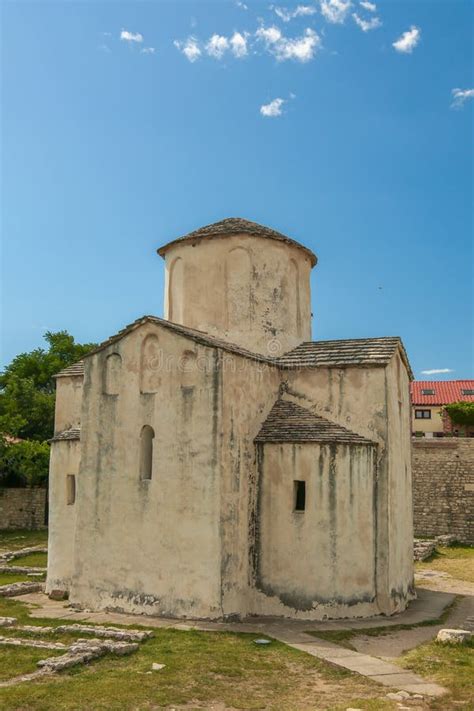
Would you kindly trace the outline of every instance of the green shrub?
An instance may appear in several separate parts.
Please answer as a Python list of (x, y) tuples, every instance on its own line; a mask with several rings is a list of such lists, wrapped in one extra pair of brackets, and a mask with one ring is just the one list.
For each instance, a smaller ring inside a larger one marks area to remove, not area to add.
[(45, 486), (47, 481), (49, 466), (49, 456), (50, 448), (47, 442), (42, 442), (27, 440), (11, 443), (4, 437), (0, 435), (0, 486), (7, 487), (22, 487)]

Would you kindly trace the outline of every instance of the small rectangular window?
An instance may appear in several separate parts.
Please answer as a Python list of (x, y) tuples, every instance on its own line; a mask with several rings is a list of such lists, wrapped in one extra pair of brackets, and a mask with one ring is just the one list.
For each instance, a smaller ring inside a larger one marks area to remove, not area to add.
[(435, 395), (435, 390), (433, 389), (422, 389), (422, 395)]
[(302, 512), (305, 510), (306, 496), (306, 481), (296, 480), (294, 482), (294, 511)]
[(76, 493), (76, 486), (75, 475), (67, 475), (66, 482), (66, 491), (67, 505), (71, 505), (75, 503)]
[(423, 409), (425, 410), (415, 410), (415, 419), (431, 419), (431, 410), (427, 409)]
[(462, 395), (473, 396), (474, 396), (474, 389), (462, 389)]

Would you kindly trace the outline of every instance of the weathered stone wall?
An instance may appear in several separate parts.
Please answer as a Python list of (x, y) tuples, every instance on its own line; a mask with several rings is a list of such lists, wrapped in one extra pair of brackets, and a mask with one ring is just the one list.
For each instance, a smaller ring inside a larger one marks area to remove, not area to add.
[(234, 234), (221, 239), (178, 242), (166, 252), (165, 319), (203, 331), (265, 355), (274, 356), (280, 355), (304, 341), (311, 339), (310, 257), (300, 247), (244, 234)]
[(13, 529), (37, 529), (45, 527), (45, 510), (46, 505), (47, 489), (39, 488), (0, 488), (0, 530)]
[(452, 438), (454, 439), (413, 440), (412, 456), (414, 513), (415, 536), (433, 536), (445, 534), (455, 534), (460, 542), (474, 544), (474, 439)]

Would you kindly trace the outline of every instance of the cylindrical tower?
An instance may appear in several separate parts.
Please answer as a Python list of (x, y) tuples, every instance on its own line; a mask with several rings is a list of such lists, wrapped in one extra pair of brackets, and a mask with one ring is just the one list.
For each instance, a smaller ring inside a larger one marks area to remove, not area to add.
[(156, 251), (166, 260), (165, 303), (165, 318), (173, 322), (206, 332), (211, 335), (230, 341), (251, 351), (276, 357), (311, 337), (310, 270), (318, 261), (313, 252), (295, 241), (267, 227), (239, 218), (229, 218), (222, 221), (206, 226), (168, 243)]

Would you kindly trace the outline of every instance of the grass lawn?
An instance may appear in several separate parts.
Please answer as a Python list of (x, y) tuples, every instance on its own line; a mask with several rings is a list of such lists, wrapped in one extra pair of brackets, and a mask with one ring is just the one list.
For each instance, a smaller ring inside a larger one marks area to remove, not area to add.
[[(53, 650), (38, 649), (25, 647), (15, 647), (2, 646), (0, 650), (0, 682), (5, 681), (19, 675), (30, 673), (38, 670), (37, 662), (47, 657), (54, 656), (61, 653)], [(6, 706), (1, 707), (5, 710)]]
[(47, 553), (31, 553), (31, 554), (17, 558), (13, 559), (10, 564), (13, 565), (24, 566), (39, 567), (46, 568), (47, 564)]
[[(386, 690), (364, 678), (323, 662), (277, 642), (261, 647), (254, 644), (255, 635), (157, 629), (152, 638), (141, 645), (138, 652), (128, 657), (114, 657), (110, 655), (88, 665), (45, 679), (0, 689), (0, 708), (10, 711), (56, 711), (147, 710), (185, 704), (190, 709), (208, 709), (215, 703), (221, 703), (220, 709), (258, 709), (298, 711), (320, 710), (343, 711), (349, 707), (372, 711), (387, 711), (397, 706), (384, 698)], [(52, 654), (46, 650), (1, 648), (0, 677), (10, 667), (11, 673), (6, 677), (34, 670), (36, 661)], [(0, 600), (0, 614), (18, 617), (18, 621), (54, 625), (62, 624), (61, 620), (29, 620), (26, 605), (19, 600)], [(167, 664), (163, 670), (150, 673), (152, 662)], [(62, 635), (58, 639), (66, 642), (66, 637)]]
[(415, 571), (422, 576), (423, 570), (432, 570), (447, 573), (457, 579), (474, 583), (474, 547), (457, 545), (450, 547), (441, 547), (428, 560), (415, 563)]
[(440, 644), (433, 641), (422, 645), (404, 655), (401, 659), (402, 666), (436, 682), (450, 690), (449, 696), (442, 697), (431, 701), (430, 708), (437, 711), (448, 711), (448, 709), (463, 709), (470, 711), (474, 708), (474, 640), (466, 645), (450, 645)]
[(38, 531), (23, 530), (1, 531), (0, 534), (0, 554), (2, 553), (32, 546), (47, 546), (47, 541), (48, 533), (46, 529)]
[[(115, 657), (111, 655), (56, 675), (17, 685), (0, 688), (0, 710), (11, 711), (154, 711), (175, 708), (191, 710), (216, 708), (216, 711), (233, 711), (237, 709), (266, 709), (270, 711), (345, 711), (348, 707), (369, 711), (387, 711), (397, 709), (397, 705), (385, 698), (388, 689), (357, 675), (274, 641), (268, 646), (254, 645), (256, 635), (160, 629), (156, 629), (152, 638), (141, 645), (136, 653), (125, 657)], [(425, 700), (422, 708), (437, 711), (452, 709), (474, 709), (473, 678), (473, 647), (442, 646), (433, 642), (422, 645), (399, 659), (400, 665), (447, 687), (451, 694), (438, 700)], [(0, 683), (17, 675), (35, 671), (37, 661), (61, 652), (31, 648), (13, 648), (0, 644)], [(469, 568), (474, 563), (473, 550), (465, 547), (441, 549), (440, 554), (424, 565), (433, 570), (437, 564), (452, 567), (442, 569), (461, 579), (469, 580)], [(20, 600), (0, 598), (0, 616), (15, 616), (19, 623), (53, 627), (63, 624), (66, 620), (30, 618), (28, 605)], [(0, 550), (11, 550), (34, 545), (46, 545), (47, 532), (15, 531), (0, 533)], [(413, 627), (408, 624), (382, 628), (313, 633), (348, 647), (354, 634), (380, 635)], [(46, 554), (32, 554), (13, 563), (42, 567), (46, 565)], [(25, 575), (0, 574), (0, 584), (22, 580), (36, 580)], [(30, 633), (1, 628), (0, 636), (29, 637)], [(67, 643), (85, 634), (54, 634), (55, 640)], [(161, 671), (151, 671), (152, 662), (166, 664)], [(446, 610), (442, 618), (424, 624), (439, 624), (448, 615)], [(44, 633), (43, 640), (53, 636)]]
[(7, 573), (0, 573), (0, 586), (14, 583), (19, 582), (43, 582), (46, 576), (38, 577), (29, 577), (25, 574)]

